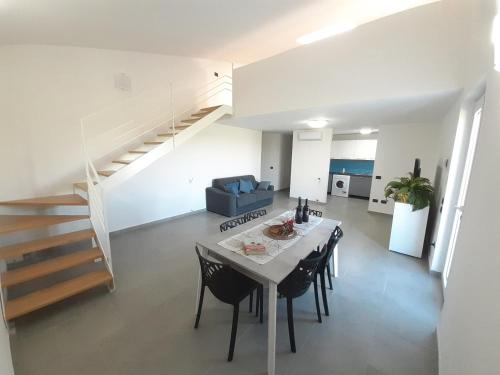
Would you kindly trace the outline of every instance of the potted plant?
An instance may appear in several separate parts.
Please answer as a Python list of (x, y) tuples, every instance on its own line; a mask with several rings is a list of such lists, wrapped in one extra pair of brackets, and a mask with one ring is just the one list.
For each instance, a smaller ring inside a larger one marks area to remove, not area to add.
[(385, 197), (394, 199), (395, 203), (389, 248), (390, 250), (421, 258), (430, 204), (434, 193), (434, 189), (427, 178), (417, 177), (413, 173), (409, 173), (409, 177), (402, 177), (387, 184), (385, 188)]

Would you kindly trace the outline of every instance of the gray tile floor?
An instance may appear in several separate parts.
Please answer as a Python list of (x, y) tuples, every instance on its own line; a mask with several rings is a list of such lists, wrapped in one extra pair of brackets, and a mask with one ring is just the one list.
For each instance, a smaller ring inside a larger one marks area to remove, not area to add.
[[(245, 301), (241, 313), (234, 362), (226, 363), (231, 320), (231, 307), (218, 302), (209, 294), (206, 298), (199, 331), (193, 330), (195, 293), (198, 266), (194, 252), (194, 238), (216, 231), (223, 218), (211, 213), (202, 213), (119, 234), (112, 241), (117, 290), (111, 294), (102, 289), (91, 291), (21, 319), (16, 324), (17, 332), (12, 341), (16, 375), (139, 374), (198, 374), (209, 375), (265, 374), (267, 325), (261, 325), (253, 315), (247, 313)], [(367, 201), (332, 197), (326, 206), (320, 206), (326, 217), (342, 219), (345, 236), (340, 245), (340, 277), (334, 281), (334, 291), (328, 293), (333, 314), (320, 325), (315, 320), (314, 298), (311, 291), (294, 304), (297, 354), (290, 353), (284, 300), (279, 300), (277, 336), (277, 373), (293, 375), (305, 374), (394, 375), (429, 375), (438, 373), (435, 328), (441, 301), (439, 281), (427, 273), (426, 262), (387, 251), (391, 219), (387, 216), (367, 213)], [(296, 203), (280, 192), (274, 204), (275, 208), (293, 207)]]

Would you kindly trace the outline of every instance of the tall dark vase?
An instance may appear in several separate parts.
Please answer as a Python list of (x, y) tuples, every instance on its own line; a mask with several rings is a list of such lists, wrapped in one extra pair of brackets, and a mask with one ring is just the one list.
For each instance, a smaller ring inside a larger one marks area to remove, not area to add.
[(302, 222), (302, 212), (301, 197), (299, 197), (298, 200), (298, 205), (296, 208), (295, 221), (297, 224), (301, 224)]
[(302, 220), (305, 224), (306, 223), (309, 221), (309, 212), (308, 199), (306, 199), (305, 202), (305, 204), (303, 208), (302, 215)]

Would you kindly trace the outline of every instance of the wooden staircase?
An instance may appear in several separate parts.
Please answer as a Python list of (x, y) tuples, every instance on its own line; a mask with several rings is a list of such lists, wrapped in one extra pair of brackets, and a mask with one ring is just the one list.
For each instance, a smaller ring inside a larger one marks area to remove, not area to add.
[[(91, 246), (90, 241), (97, 239), (93, 228), (56, 235), (47, 236), (34, 240), (0, 247), (0, 261), (10, 262), (24, 258), (30, 254), (46, 252), (60, 246), (80, 243), (84, 241), (89, 242), (88, 248), (26, 265), (22, 263), (17, 267), (8, 267), (8, 270), (0, 274), (0, 283), (2, 290), (9, 292), (10, 288), (52, 275), (60, 276), (65, 271), (96, 262), (101, 262), (97, 270), (87, 271), (77, 276), (27, 293), (13, 299), (8, 298), (5, 303), (5, 319), (9, 321), (93, 288), (104, 285), (112, 286), (113, 277), (104, 265), (104, 254), (98, 246)], [(89, 219), (88, 215), (40, 215), (0, 215), (0, 236), (35, 229), (49, 228), (55, 225)], [(78, 194), (64, 195), (0, 202), (0, 206), (41, 209), (42, 208), (64, 206), (87, 206), (87, 201)]]
[[(106, 178), (111, 176), (119, 170), (126, 167), (145, 155), (152, 151), (159, 146), (170, 140), (174, 134), (174, 130), (171, 125), (168, 130), (157, 134), (155, 138), (144, 141), (142, 147), (129, 150), (126, 154), (119, 157), (112, 161), (111, 165), (103, 169), (96, 171), (100, 176)], [(189, 118), (182, 120), (179, 124), (175, 125), (175, 135), (177, 135), (188, 129), (202, 119), (216, 110), (221, 107), (220, 105), (203, 108), (195, 113), (191, 114)], [(87, 191), (87, 186), (85, 182), (74, 183), (74, 188), (83, 191)]]

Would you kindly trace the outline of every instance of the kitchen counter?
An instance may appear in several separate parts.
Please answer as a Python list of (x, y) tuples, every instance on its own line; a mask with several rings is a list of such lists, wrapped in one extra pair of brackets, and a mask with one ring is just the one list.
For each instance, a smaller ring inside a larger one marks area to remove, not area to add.
[[(369, 199), (371, 188), (372, 179), (372, 175), (363, 174), (347, 173), (338, 173), (330, 172), (330, 182), (332, 175), (343, 175), (350, 176), (349, 189), (349, 193), (348, 191), (349, 196), (353, 196), (358, 197)], [(329, 191), (331, 191), (331, 187), (329, 187)]]

